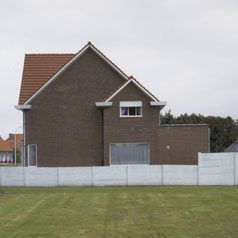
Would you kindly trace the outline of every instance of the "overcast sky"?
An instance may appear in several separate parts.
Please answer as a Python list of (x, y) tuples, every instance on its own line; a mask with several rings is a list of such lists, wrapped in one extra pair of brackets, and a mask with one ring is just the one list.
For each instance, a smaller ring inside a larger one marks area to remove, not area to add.
[(171, 109), (173, 114), (188, 113), (200, 113), (206, 115), (214, 115), (238, 117), (238, 1), (226, 0), (222, 1), (216, 0), (142, 0), (103, 0), (97, 1), (63, 0), (8, 0), (0, 2), (0, 120), (0, 135), (6, 138), (9, 132), (14, 133), (15, 129), (22, 124), (22, 113), (14, 109), (18, 101), (24, 57), (25, 53), (73, 53), (77, 51), (90, 41), (123, 70), (129, 75), (132, 75), (161, 100), (168, 102), (165, 111)]

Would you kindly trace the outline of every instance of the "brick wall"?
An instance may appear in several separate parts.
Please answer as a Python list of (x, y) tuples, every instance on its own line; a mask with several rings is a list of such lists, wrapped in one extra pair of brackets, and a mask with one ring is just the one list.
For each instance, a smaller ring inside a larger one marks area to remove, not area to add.
[(209, 150), (208, 145), (209, 147), (209, 130), (208, 125), (175, 125), (171, 126), (161, 126), (158, 130), (158, 135), (159, 157), (159, 163), (168, 164), (177, 164), (192, 165), (198, 163), (198, 152), (208, 152)]
[(125, 79), (115, 71), (90, 49), (89, 49), (57, 79), (53, 82), (40, 94), (31, 102), (32, 106), (31, 110), (26, 112), (26, 144), (37, 144), (37, 150), (38, 154), (37, 158), (39, 167), (60, 166), (91, 166), (102, 165), (102, 112), (95, 106), (95, 102), (100, 101), (125, 82)]
[[(143, 93), (132, 83), (125, 88), (117, 95), (112, 100), (113, 104), (112, 107), (104, 109), (104, 159), (105, 165), (109, 165), (109, 147), (110, 143), (136, 143), (145, 142), (149, 144), (150, 156), (150, 164), (159, 164), (159, 152), (157, 132), (159, 124), (159, 111), (157, 107), (151, 107), (150, 104), (151, 99)], [(142, 117), (132, 118), (121, 118), (120, 116), (119, 105), (120, 101), (142, 101)]]

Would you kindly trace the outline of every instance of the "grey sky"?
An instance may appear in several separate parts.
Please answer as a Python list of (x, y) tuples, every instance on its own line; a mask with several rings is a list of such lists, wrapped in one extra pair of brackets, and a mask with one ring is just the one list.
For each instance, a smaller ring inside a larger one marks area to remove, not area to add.
[(12, 107), (18, 102), (24, 56), (25, 53), (66, 53), (77, 52), (87, 41), (91, 41), (127, 74), (132, 75), (160, 99), (169, 103), (164, 110), (171, 109), (174, 114), (194, 112), (204, 114), (238, 117), (238, 1), (226, 0), (222, 1), (216, 0), (157, 0), (152, 1), (128, 0), (103, 0), (97, 1), (61, 0), (16, 0), (0, 1), (0, 125), (0, 135), (5, 137), (22, 123), (22, 115)]

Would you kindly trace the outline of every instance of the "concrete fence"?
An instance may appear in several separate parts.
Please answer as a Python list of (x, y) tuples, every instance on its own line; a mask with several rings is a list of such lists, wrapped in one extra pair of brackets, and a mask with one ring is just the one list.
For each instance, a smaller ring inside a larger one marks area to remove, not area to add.
[(0, 167), (0, 186), (43, 186), (47, 187), (54, 186), (123, 186), (146, 185), (238, 185), (238, 153), (209, 153), (203, 154), (199, 153), (198, 160), (198, 165), (139, 165), (117, 166), (93, 167), (59, 167), (55, 168), (17, 167)]
[(198, 162), (198, 184), (201, 185), (238, 185), (238, 153), (199, 153)]

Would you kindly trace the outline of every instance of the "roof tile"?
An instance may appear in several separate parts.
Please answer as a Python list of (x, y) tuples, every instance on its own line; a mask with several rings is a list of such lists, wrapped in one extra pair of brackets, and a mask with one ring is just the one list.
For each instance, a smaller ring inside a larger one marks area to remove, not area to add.
[(66, 64), (76, 55), (74, 54), (26, 54), (25, 56), (24, 67), (22, 78), (21, 89), (20, 91), (19, 102), (20, 105), (25, 103), (30, 97), (48, 81), (52, 77)]
[(0, 152), (8, 152), (12, 151), (12, 148), (9, 142), (8, 141), (0, 140)]

